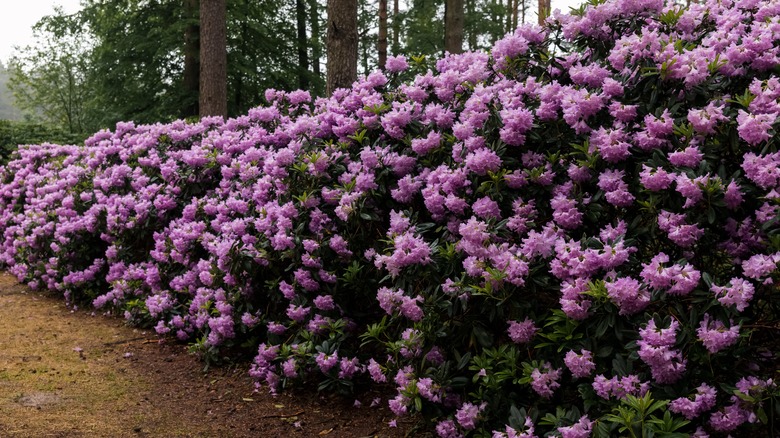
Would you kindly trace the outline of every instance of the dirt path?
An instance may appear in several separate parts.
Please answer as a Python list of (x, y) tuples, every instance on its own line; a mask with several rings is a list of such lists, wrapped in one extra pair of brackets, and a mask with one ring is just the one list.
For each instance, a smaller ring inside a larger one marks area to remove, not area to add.
[(266, 437), (297, 436), (355, 437), (374, 436), (401, 437), (412, 424), (399, 422), (399, 428), (388, 428), (387, 423), (391, 418), (384, 400), (379, 407), (368, 407), (376, 394), (361, 395), (362, 407), (356, 409), (350, 401), (334, 398), (324, 398), (311, 393), (287, 394), (272, 397), (265, 392), (255, 393), (245, 367), (213, 369), (206, 374), (202, 373), (202, 364), (186, 353), (183, 345), (159, 344), (154, 334), (125, 326), (120, 319), (68, 311), (61, 299), (30, 290), (5, 273), (0, 273), (0, 437)]

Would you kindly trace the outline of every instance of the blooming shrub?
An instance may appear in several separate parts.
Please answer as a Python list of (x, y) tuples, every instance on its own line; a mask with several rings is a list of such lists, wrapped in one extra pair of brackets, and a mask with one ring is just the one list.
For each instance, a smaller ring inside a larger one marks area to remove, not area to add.
[(684, 7), (655, 0), (610, 0), (589, 5), (569, 16), (556, 14), (545, 27), (523, 26), (497, 43), (492, 53), (451, 54), (417, 76), (404, 58), (393, 58), (387, 75), (376, 72), (328, 98), (313, 101), (307, 92), (266, 92), (267, 105), (235, 119), (147, 126), (125, 123), (89, 138), (84, 146), (27, 146), (0, 173), (0, 228), (3, 234), (0, 262), (29, 285), (59, 291), (74, 305), (87, 301), (187, 342), (207, 360), (253, 350), (251, 374), (261, 386), (275, 392), (292, 384), (317, 383), (320, 390), (347, 392), (372, 382), (398, 388), (388, 407), (398, 416), (421, 412), (440, 436), (703, 436), (776, 430), (778, 298), (780, 156), (774, 128), (780, 109), (780, 1), (711, 1)]

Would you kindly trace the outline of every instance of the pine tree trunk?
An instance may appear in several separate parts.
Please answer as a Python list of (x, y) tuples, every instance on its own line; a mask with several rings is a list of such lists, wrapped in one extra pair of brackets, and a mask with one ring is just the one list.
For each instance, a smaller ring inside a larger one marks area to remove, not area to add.
[(511, 32), (512, 30), (512, 24), (511, 19), (512, 21), (513, 0), (507, 0), (506, 13), (505, 20), (506, 32)]
[(387, 48), (388, 44), (387, 35), (388, 22), (387, 5), (387, 0), (379, 0), (379, 9), (378, 13), (379, 17), (379, 23), (377, 47), (378, 53), (378, 65), (379, 69), (384, 70), (386, 65), (387, 57)]
[(399, 41), (400, 43), (400, 25), (401, 25), (399, 13), (399, 0), (394, 0), (392, 25), (393, 29), (392, 44), (392, 49), (393, 55), (398, 55), (400, 50)]
[(307, 90), (309, 86), (309, 66), (306, 27), (306, 10), (304, 0), (296, 0), (297, 41), (298, 61), (298, 85), (301, 90)]
[(188, 22), (185, 28), (184, 39), (184, 59), (183, 82), (184, 92), (188, 103), (182, 111), (182, 117), (189, 117), (198, 116), (199, 82), (200, 67), (199, 62), (199, 35), (198, 14), (198, 0), (183, 0), (184, 16)]
[(445, 5), (445, 41), (444, 48), (446, 52), (453, 53), (463, 53), (464, 21), (464, 0), (446, 0)]
[[(468, 47), (469, 50), (477, 50), (477, 39), (478, 33), (474, 26), (472, 21), (467, 33)], [(466, 0), (466, 11), (468, 17), (474, 17), (475, 11), (475, 7), (474, 0)]]
[(200, 0), (200, 89), (199, 108), (201, 117), (210, 116), (220, 116), (227, 117), (227, 61), (226, 18), (226, 0)]
[(327, 0), (328, 16), (327, 41), (327, 94), (330, 95), (335, 89), (349, 87), (357, 78), (358, 45), (357, 24), (357, 0)]
[(526, 13), (527, 7), (526, 0), (520, 0), (521, 2), (521, 23), (524, 24), (525, 24), (526, 20)]
[(318, 0), (309, 0), (311, 29), (312, 39), (311, 43), (312, 49), (312, 69), (315, 76), (320, 78), (321, 74), (320, 63), (322, 56), (322, 52), (320, 36), (320, 26), (319, 7)]
[(538, 0), (538, 23), (540, 26), (544, 25), (545, 20), (549, 16), (550, 12), (550, 0)]

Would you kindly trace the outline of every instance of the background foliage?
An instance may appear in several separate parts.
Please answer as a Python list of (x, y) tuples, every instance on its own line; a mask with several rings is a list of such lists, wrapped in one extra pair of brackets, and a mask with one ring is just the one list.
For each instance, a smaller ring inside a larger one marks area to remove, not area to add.
[[(180, 0), (84, 0), (82, 10), (72, 16), (59, 11), (36, 24), (37, 43), (20, 49), (9, 64), (13, 77), (11, 88), (16, 96), (16, 105), (31, 119), (56, 125), (72, 132), (88, 133), (127, 120), (150, 123), (192, 116), (186, 112), (197, 100), (197, 95), (183, 87), (184, 34), (187, 26), (197, 21), (197, 14), (191, 18)], [(263, 92), (268, 88), (291, 91), (299, 87), (301, 75), (305, 76), (309, 91), (318, 97), (324, 93), (324, 79), (325, 1), (311, 0), (306, 2), (306, 50), (319, 67), (298, 68), (295, 1), (286, 0), (228, 1), (228, 107), (230, 115), (238, 115), (263, 102)], [(444, 0), (401, 0), (399, 14), (394, 17), (390, 1), (390, 39), (399, 43), (390, 47), (390, 54), (441, 56), (443, 48), (443, 18)], [(511, 16), (510, 5), (494, 0), (467, 0), (466, 33), (464, 47), (470, 49), (485, 49), (510, 30), (506, 17)], [(359, 72), (366, 75), (377, 68), (377, 6), (375, 1), (361, 0), (359, 4)], [(534, 21), (528, 4), (527, 21)], [(312, 14), (312, 5), (317, 5), (317, 14)]]

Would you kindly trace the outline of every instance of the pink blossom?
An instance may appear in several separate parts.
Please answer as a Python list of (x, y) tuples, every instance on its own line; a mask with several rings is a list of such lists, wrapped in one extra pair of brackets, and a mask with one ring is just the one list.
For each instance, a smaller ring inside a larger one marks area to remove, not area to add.
[(508, 333), (512, 341), (519, 344), (526, 343), (531, 340), (538, 329), (530, 318), (526, 318), (523, 322), (509, 321)]

